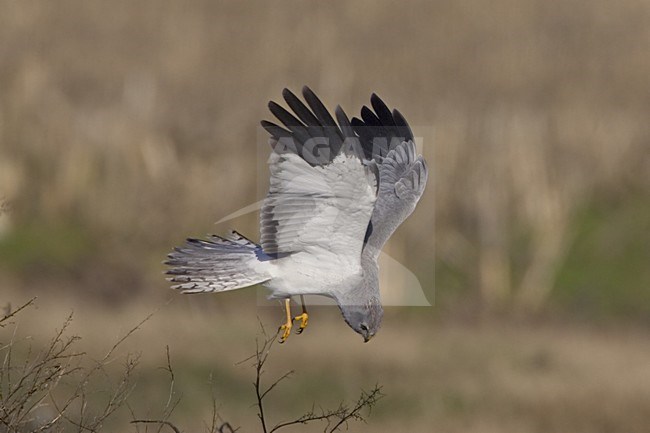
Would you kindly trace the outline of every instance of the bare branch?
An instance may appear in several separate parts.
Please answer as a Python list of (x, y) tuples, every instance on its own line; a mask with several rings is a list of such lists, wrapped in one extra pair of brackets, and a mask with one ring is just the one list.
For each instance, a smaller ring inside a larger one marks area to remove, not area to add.
[(372, 408), (383, 396), (381, 392), (381, 387), (376, 385), (370, 392), (362, 391), (361, 395), (353, 407), (349, 408), (346, 404), (342, 403), (335, 409), (331, 410), (325, 410), (321, 409), (319, 412), (315, 412), (313, 408), (308, 412), (295, 419), (277, 424), (269, 433), (274, 432), (284, 427), (300, 424), (305, 424), (316, 421), (326, 421), (327, 424), (324, 430), (325, 433), (331, 433), (338, 430), (342, 427), (347, 426), (348, 422), (353, 420), (366, 422), (366, 418), (360, 413), (366, 408), (369, 414)]
[(163, 426), (167, 426), (171, 428), (175, 433), (181, 433), (181, 432), (175, 425), (168, 421), (160, 420), (143, 420), (145, 419), (140, 420), (136, 419), (138, 420), (132, 420), (131, 423), (134, 424), (140, 423), (159, 424)]
[(168, 398), (166, 404), (164, 408), (162, 421), (167, 422), (177, 407), (181, 400), (180, 396), (174, 400), (175, 384), (175, 375), (172, 366), (169, 348), (169, 346), (166, 346), (166, 355), (167, 365), (164, 369), (169, 373), (170, 381), (169, 391)]
[[(167, 421), (171, 416), (180, 402), (181, 398), (180, 396), (174, 400), (175, 386), (175, 375), (172, 366), (170, 353), (169, 346), (166, 346), (166, 356), (167, 366), (162, 368), (169, 374), (169, 387), (168, 398), (166, 403), (164, 407), (162, 420)], [(159, 430), (159, 433), (163, 425), (161, 423)]]
[(362, 391), (362, 392), (354, 407), (350, 411), (343, 405), (339, 406), (343, 410), (335, 416), (339, 417), (339, 421), (328, 431), (330, 433), (336, 431), (345, 424), (346, 426), (349, 420), (354, 420), (365, 421), (365, 418), (361, 415), (361, 411), (367, 408), (369, 414), (376, 403), (385, 396), (381, 391), (382, 387), (378, 385), (376, 385), (370, 392)]
[[(9, 343), (0, 344), (0, 355), (4, 359), (0, 366), (0, 429), (29, 432), (50, 431), (54, 432), (62, 430), (99, 432), (106, 420), (120, 408), (124, 406), (133, 388), (132, 381), (133, 372), (138, 363), (138, 356), (127, 355), (123, 373), (117, 383), (109, 385), (107, 399), (97, 412), (89, 414), (88, 395), (88, 387), (94, 381), (102, 377), (112, 382), (106, 366), (111, 362), (110, 358), (117, 348), (145, 322), (150, 316), (133, 328), (113, 346), (101, 360), (93, 362), (89, 368), (83, 365), (87, 358), (85, 353), (75, 351), (75, 345), (81, 338), (77, 336), (65, 336), (73, 319), (70, 313), (61, 327), (42, 350), (33, 353), (31, 343), (22, 344), (29, 339), (18, 340), (16, 336), (18, 325), (14, 323), (13, 335)], [(1, 320), (7, 325), (7, 321), (28, 306), (33, 305), (33, 299), (13, 312), (9, 311)], [(19, 346), (22, 360), (21, 365), (14, 365), (12, 353)], [(48, 412), (39, 412), (43, 406), (51, 406), (56, 412), (51, 416)], [(61, 384), (67, 377), (66, 388), (60, 388)]]
[(233, 428), (231, 424), (223, 420), (219, 414), (218, 407), (213, 385), (214, 385), (213, 380), (212, 374), (211, 372), (208, 382), (211, 388), (212, 411), (211, 424), (208, 429), (207, 428), (208, 433), (234, 433), (240, 429), (238, 428)]
[(122, 337), (115, 343), (102, 359), (100, 362), (106, 362), (110, 357), (121, 344), (133, 334), (141, 328), (155, 313), (155, 311), (147, 316), (141, 321), (133, 327)]
[(228, 422), (224, 422), (218, 429), (217, 432), (220, 433), (235, 433), (235, 432), (240, 429), (233, 429), (233, 428)]
[(0, 328), (6, 326), (6, 321), (15, 316), (24, 309), (30, 306), (33, 306), (35, 301), (38, 297), (33, 297), (15, 310), (11, 310), (11, 304), (7, 304), (4, 315), (0, 319)]
[(325, 432), (330, 433), (339, 430), (342, 426), (347, 426), (349, 421), (366, 421), (362, 412), (367, 409), (369, 414), (374, 405), (382, 398), (381, 387), (377, 385), (369, 392), (363, 391), (355, 404), (351, 408), (342, 402), (336, 409), (315, 411), (314, 406), (310, 410), (294, 419), (278, 423), (269, 429), (267, 416), (264, 410), (264, 402), (281, 381), (290, 377), (295, 372), (289, 371), (281, 376), (265, 389), (262, 383), (262, 376), (272, 348), (279, 332), (272, 336), (266, 335), (265, 329), (261, 327), (264, 340), (256, 339), (256, 353), (239, 363), (254, 360), (253, 366), (256, 373), (254, 385), (256, 396), (256, 405), (258, 409), (258, 417), (264, 433), (272, 433), (289, 426), (319, 421), (326, 421)]
[[(167, 428), (179, 433), (179, 429), (169, 419), (182, 399), (176, 395), (176, 377), (172, 364), (170, 347), (166, 347), (166, 366), (162, 368), (169, 376), (169, 391), (161, 418), (137, 417), (127, 401), (133, 389), (133, 373), (138, 364), (139, 356), (127, 354), (119, 381), (114, 382), (112, 372), (107, 369), (120, 345), (144, 324), (152, 315), (147, 317), (127, 332), (98, 360), (92, 360), (90, 365), (86, 364), (86, 353), (74, 351), (79, 337), (66, 335), (72, 321), (71, 313), (42, 350), (33, 352), (31, 344), (17, 338), (17, 322), (13, 324), (13, 334), (10, 341), (0, 345), (0, 356), (4, 360), (0, 365), (0, 431), (49, 432), (69, 431), (78, 432), (100, 432), (104, 427), (105, 421), (123, 406), (131, 412), (131, 424), (139, 431), (138, 425), (145, 424), (144, 430), (148, 431), (148, 425), (156, 425), (159, 432)], [(252, 361), (251, 365), (255, 370), (254, 386), (256, 398), (257, 414), (264, 433), (272, 433), (289, 426), (320, 421), (324, 423), (324, 433), (332, 433), (347, 425), (349, 421), (363, 421), (372, 408), (383, 395), (379, 386), (368, 392), (363, 392), (354, 405), (341, 404), (335, 409), (325, 410), (314, 406), (296, 418), (270, 425), (265, 403), (277, 392), (281, 382), (291, 377), (293, 370), (282, 374), (269, 385), (264, 384), (263, 378), (272, 349), (279, 333), (269, 336), (261, 326), (262, 335), (256, 339), (256, 349), (254, 354), (242, 362)], [(209, 433), (233, 433), (238, 430), (219, 416), (216, 400), (213, 393), (211, 426), (205, 426)], [(7, 324), (7, 319), (32, 304), (33, 299), (13, 312), (8, 311), (3, 320)], [(50, 406), (56, 413), (44, 416), (38, 410), (44, 406)], [(99, 388), (94, 385), (98, 379), (109, 383), (108, 392), (105, 387)], [(107, 397), (98, 405), (94, 396), (98, 392)], [(23, 360), (15, 366), (14, 357)], [(20, 357), (12, 355), (15, 351)]]
[(266, 390), (262, 393), (261, 398), (263, 398), (271, 391), (283, 380), (290, 377), (290, 376), (294, 374), (294, 370), (291, 370), (286, 373), (269, 386)]
[[(268, 393), (262, 391), (261, 378), (264, 365), (269, 356), (270, 350), (276, 338), (274, 336), (270, 338), (264, 333), (265, 339), (261, 347), (260, 347), (258, 338), (256, 340), (256, 352), (255, 357), (256, 361), (255, 365), (256, 373), (256, 378), (254, 384), (257, 399), (258, 413), (258, 417), (260, 420), (263, 432), (268, 433), (264, 411), (263, 400), (264, 396)], [(275, 384), (270, 387), (271, 389)]]

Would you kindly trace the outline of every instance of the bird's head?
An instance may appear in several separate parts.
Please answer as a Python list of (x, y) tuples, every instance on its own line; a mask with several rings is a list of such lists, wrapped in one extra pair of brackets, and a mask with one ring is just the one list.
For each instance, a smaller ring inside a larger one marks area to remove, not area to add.
[(368, 342), (376, 333), (380, 327), (383, 315), (383, 309), (379, 300), (380, 299), (373, 298), (362, 304), (339, 304), (341, 311), (345, 321), (352, 329), (363, 337), (365, 342)]

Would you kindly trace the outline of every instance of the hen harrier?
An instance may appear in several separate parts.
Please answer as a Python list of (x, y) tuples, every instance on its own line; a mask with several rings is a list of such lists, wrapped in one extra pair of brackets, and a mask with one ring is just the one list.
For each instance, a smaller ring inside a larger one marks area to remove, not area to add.
[[(429, 171), (423, 157), (417, 155), (412, 131), (399, 110), (391, 111), (376, 94), (371, 97), (372, 110), (364, 105), (360, 118), (349, 119), (339, 105), (335, 111), (336, 121), (319, 99), (307, 86), (302, 93), (307, 105), (286, 88), (282, 95), (293, 114), (274, 102), (269, 103), (269, 110), (284, 126), (262, 120), (261, 125), (271, 135), (270, 188), (260, 213), (261, 238), (260, 245), (233, 231), (225, 237), (210, 235), (207, 240), (191, 239), (168, 255), (170, 281), (183, 293), (220, 292), (261, 284), (271, 290), (271, 299), (285, 299), (286, 321), (281, 327), (281, 343), (288, 338), (294, 321), (300, 321), (299, 334), (309, 322), (302, 295), (322, 295), (335, 299), (347, 324), (368, 342), (378, 330), (383, 316), (379, 287), (377, 258), (384, 244), (401, 223), (412, 213), (425, 188)], [(302, 314), (292, 318), (290, 310), (290, 297), (301, 296)]]

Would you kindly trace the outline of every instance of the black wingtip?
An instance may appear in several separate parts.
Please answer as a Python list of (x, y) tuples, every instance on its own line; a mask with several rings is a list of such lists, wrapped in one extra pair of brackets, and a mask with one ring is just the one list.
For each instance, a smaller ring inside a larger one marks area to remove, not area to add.
[(401, 128), (403, 128), (404, 135), (408, 135), (405, 138), (408, 140), (413, 140), (414, 138), (412, 130), (405, 118), (397, 109), (393, 109), (392, 115), (395, 120), (396, 125)]
[(388, 109), (386, 105), (380, 97), (375, 93), (373, 93), (370, 99), (371, 105), (375, 112), (381, 120), (381, 114), (384, 112), (388, 112), (390, 115), (390, 110)]
[(335, 109), (335, 115), (344, 137), (356, 137), (348, 116), (340, 105), (337, 105)]
[(282, 91), (282, 95), (285, 100), (290, 97), (295, 96), (288, 88), (284, 88)]
[(270, 135), (276, 138), (285, 137), (291, 137), (291, 132), (283, 128), (272, 122), (265, 120), (261, 120), (260, 124)]
[(385, 105), (385, 104), (377, 94), (373, 92), (370, 99), (373, 106), (376, 104), (378, 104)]
[(364, 105), (361, 111), (361, 119), (365, 122), (367, 126), (371, 126), (382, 127), (383, 125), (380, 118), (368, 107)]
[(383, 100), (373, 93), (371, 97), (371, 104), (377, 116), (383, 125), (390, 128), (397, 126), (393, 116), (390, 110)]

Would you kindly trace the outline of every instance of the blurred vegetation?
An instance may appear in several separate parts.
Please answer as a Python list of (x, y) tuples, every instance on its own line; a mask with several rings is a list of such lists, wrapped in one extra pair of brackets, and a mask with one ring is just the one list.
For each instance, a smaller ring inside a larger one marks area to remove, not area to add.
[[(267, 386), (291, 369), (297, 373), (274, 389), (266, 407), (272, 423), (292, 418), (311, 409), (314, 402), (326, 408), (338, 405), (342, 399), (353, 403), (361, 391), (380, 383), (386, 396), (374, 407), (367, 424), (350, 423), (350, 432), (441, 431), (456, 433), (569, 431), (579, 433), (608, 432), (644, 432), (650, 420), (650, 391), (647, 380), (650, 343), (646, 333), (635, 330), (596, 332), (592, 329), (549, 323), (535, 326), (490, 322), (480, 326), (455, 322), (440, 323), (432, 320), (429, 309), (419, 309), (408, 317), (389, 309), (382, 331), (369, 344), (363, 344), (342, 322), (337, 310), (322, 308), (312, 311), (314, 321), (304, 333), (274, 347), (264, 373)], [(239, 363), (250, 355), (259, 334), (255, 305), (221, 311), (215, 308), (200, 309), (212, 297), (183, 297), (161, 309), (127, 338), (122, 340), (147, 314), (142, 305), (133, 305), (122, 310), (79, 308), (65, 330), (65, 335), (83, 335), (66, 354), (78, 353), (71, 365), (53, 370), (57, 373), (68, 373), (50, 395), (40, 387), (30, 401), (46, 394), (46, 399), (32, 412), (45, 422), (57, 414), (54, 404), (75, 396), (68, 413), (69, 419), (60, 420), (66, 431), (77, 431), (68, 421), (78, 421), (81, 397), (86, 397), (85, 420), (90, 423), (100, 420), (104, 431), (128, 431), (128, 422), (134, 418), (166, 419), (188, 432), (209, 431), (215, 403), (218, 414), (241, 431), (261, 431), (255, 414), (254, 373), (250, 363)], [(23, 311), (10, 327), (0, 328), (0, 356), (13, 349), (11, 376), (15, 381), (23, 367), (36, 366), (60, 329), (65, 318), (51, 300), (38, 299), (35, 309)], [(122, 388), (120, 407), (101, 419), (113, 393)], [(257, 309), (263, 322), (276, 323), (280, 311)], [(323, 432), (323, 425), (306, 425), (294, 431)], [(166, 351), (167, 344), (174, 374), (172, 389)], [(51, 371), (48, 367), (65, 364), (50, 359), (43, 371)], [(109, 358), (105, 356), (115, 342), (120, 342)], [(81, 381), (88, 372), (93, 373), (90, 381)], [(6, 363), (0, 365), (0, 371), (7, 373)], [(151, 431), (140, 425), (138, 431)], [(82, 371), (69, 368), (81, 365)]]
[(54, 227), (50, 227), (35, 224), (31, 226), (25, 225), (19, 225), (5, 235), (0, 243), (0, 262), (12, 271), (27, 275), (33, 272), (43, 272), (47, 274), (70, 272), (85, 264), (84, 259), (92, 250), (92, 244), (80, 225), (73, 225)]
[[(0, 270), (20, 281), (23, 275), (48, 281), (73, 275), (80, 281), (102, 280), (94, 277), (101, 268), (114, 283), (90, 291), (104, 298), (119, 297), (113, 286), (121, 280), (136, 282), (131, 291), (160, 293), (160, 258), (185, 236), (228, 228), (212, 222), (263, 197), (266, 187), (266, 139), (257, 122), (267, 116), (265, 101), (279, 98), (281, 88), (310, 84), (330, 106), (340, 103), (353, 116), (374, 90), (407, 115), (434, 170), (430, 185), (418, 209), (388, 247), (388, 253), (415, 270), (433, 299), (432, 265), (436, 264), (437, 303), (449, 306), (470, 301), (488, 309), (540, 310), (550, 299), (572, 310), (589, 310), (589, 315), (647, 316), (647, 304), (638, 298), (648, 292), (650, 280), (643, 264), (648, 260), (649, 231), (644, 230), (650, 186), (650, 129), (647, 90), (650, 9), (644, 1), (631, 0), (615, 6), (605, 0), (560, 2), (499, 0), (488, 5), (475, 0), (408, 3), (364, 1), (331, 5), (196, 1), (186, 7), (174, 1), (99, 4), (84, 2), (0, 2), (0, 88), (0, 193), (13, 207), (0, 218)], [(258, 231), (255, 213), (231, 222), (252, 236)], [(586, 247), (593, 242), (602, 243), (600, 251)]]
[[(169, 420), (182, 405), (186, 415), (195, 416), (202, 415), (192, 409), (192, 404), (183, 403), (183, 393), (179, 393), (169, 347), (166, 347), (166, 365), (158, 368), (167, 376), (165, 382), (158, 377), (148, 378), (138, 370), (142, 352), (122, 355), (122, 346), (151, 319), (152, 314), (130, 329), (111, 346), (103, 342), (104, 355), (98, 358), (79, 349), (81, 337), (68, 335), (73, 321), (70, 314), (47, 341), (40, 341), (47, 336), (41, 334), (25, 337), (18, 329), (25, 314), (37, 304), (32, 299), (13, 310), (0, 314), (0, 431), (10, 433), (112, 431), (125, 429), (129, 413), (132, 431), (139, 432), (141, 426), (169, 427), (176, 432), (180, 430)], [(380, 385), (362, 392), (356, 401), (351, 403), (341, 402), (332, 409), (316, 408), (316, 404), (279, 422), (277, 414), (269, 410), (285, 381), (295, 375), (293, 369), (276, 378), (268, 378), (269, 358), (280, 331), (269, 336), (263, 328), (258, 331), (255, 353), (240, 362), (253, 370), (254, 382), (255, 407), (260, 425), (255, 431), (270, 433), (300, 425), (320, 424), (326, 433), (339, 431), (357, 421), (366, 421), (372, 409), (383, 396)], [(229, 394), (229, 401), (239, 398), (235, 390), (244, 388), (212, 367), (197, 375), (210, 378), (191, 385), (197, 389), (212, 391), (212, 415), (204, 421), (204, 430), (209, 433), (234, 433), (237, 429), (219, 415), (213, 388), (217, 382), (221, 388), (234, 389)], [(142, 417), (137, 415), (147, 409), (142, 403), (157, 401), (135, 393), (136, 381), (150, 392), (157, 386), (156, 395), (167, 395), (167, 401), (156, 408), (157, 415)], [(306, 402), (286, 398), (295, 405)], [(32, 347), (35, 339), (42, 348)], [(166, 389), (159, 386), (167, 381)]]
[[(650, 325), (650, 268), (648, 259), (650, 258), (650, 243), (644, 234), (650, 233), (650, 201), (646, 195), (640, 195), (624, 199), (616, 198), (598, 203), (583, 211), (576, 219), (576, 238), (565, 262), (558, 275), (557, 284), (558, 289), (553, 299), (557, 303), (583, 316), (593, 319), (605, 318), (607, 319), (639, 316)], [(590, 268), (590, 272), (583, 271)]]

